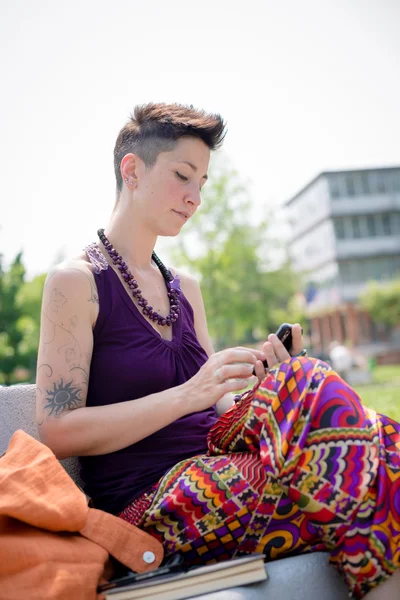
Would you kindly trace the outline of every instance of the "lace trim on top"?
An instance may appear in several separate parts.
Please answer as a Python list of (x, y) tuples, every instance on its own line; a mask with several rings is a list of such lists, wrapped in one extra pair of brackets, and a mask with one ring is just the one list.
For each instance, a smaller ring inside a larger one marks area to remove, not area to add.
[(109, 266), (107, 261), (104, 256), (100, 251), (96, 243), (94, 242), (84, 248), (84, 252), (85, 251), (93, 267), (94, 273), (99, 274), (103, 270), (107, 270)]

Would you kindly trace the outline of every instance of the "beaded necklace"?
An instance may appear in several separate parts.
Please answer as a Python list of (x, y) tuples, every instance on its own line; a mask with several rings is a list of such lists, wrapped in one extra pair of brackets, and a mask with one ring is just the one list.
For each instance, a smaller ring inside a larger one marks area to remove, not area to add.
[(121, 273), (122, 278), (130, 290), (133, 296), (136, 300), (144, 315), (161, 326), (170, 326), (179, 318), (180, 310), (180, 281), (178, 276), (174, 277), (154, 252), (152, 254), (152, 259), (159, 269), (167, 285), (169, 302), (170, 302), (170, 311), (167, 317), (162, 316), (149, 305), (147, 300), (143, 296), (137, 282), (123, 258), (115, 249), (105, 235), (104, 229), (99, 229), (97, 233), (99, 238), (111, 259)]

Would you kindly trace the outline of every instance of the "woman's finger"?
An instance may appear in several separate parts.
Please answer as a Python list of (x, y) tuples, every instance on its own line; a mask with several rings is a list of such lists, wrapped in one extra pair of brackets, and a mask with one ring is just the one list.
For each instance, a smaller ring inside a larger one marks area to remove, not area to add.
[(253, 365), (246, 363), (236, 363), (234, 364), (226, 364), (222, 366), (217, 368), (214, 372), (214, 376), (216, 380), (216, 383), (222, 384), (229, 379), (233, 379), (238, 378), (243, 379), (252, 377), (253, 371)]
[(277, 355), (273, 346), (272, 342), (268, 341), (263, 344), (263, 351), (265, 355), (267, 363), (268, 363), (268, 367), (271, 368), (276, 364), (282, 361)]
[(250, 348), (243, 347), (239, 346), (241, 347), (237, 347), (234, 349), (240, 350), (244, 350), (250, 352), (255, 356), (257, 360), (261, 360), (261, 361), (265, 360), (265, 358), (264, 354), (261, 350)]
[(246, 379), (230, 379), (232, 380), (228, 380), (221, 386), (222, 395), (224, 395), (229, 392), (237, 392), (242, 390), (248, 386), (248, 380)]
[(268, 340), (271, 344), (273, 348), (275, 354), (277, 358), (277, 362), (282, 362), (288, 359), (290, 356), (289, 352), (286, 349), (282, 343), (276, 335), (277, 334), (271, 334), (268, 336)]
[(303, 344), (302, 329), (299, 323), (292, 326), (292, 345), (291, 354), (294, 356), (300, 354), (303, 349)]
[(256, 363), (253, 373), (257, 377), (259, 381), (261, 381), (265, 378), (266, 374), (266, 369), (263, 362), (259, 359)]
[[(252, 370), (256, 364), (257, 358), (255, 352), (249, 349), (245, 348), (231, 348), (226, 350), (219, 352), (211, 357), (216, 368), (220, 368), (224, 365), (235, 363), (241, 363), (248, 364), (252, 365)], [(263, 353), (257, 350), (257, 354), (261, 357), (263, 357)]]

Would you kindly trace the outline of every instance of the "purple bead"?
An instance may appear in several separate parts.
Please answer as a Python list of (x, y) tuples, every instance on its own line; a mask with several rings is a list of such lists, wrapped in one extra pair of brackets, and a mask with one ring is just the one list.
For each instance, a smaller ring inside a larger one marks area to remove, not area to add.
[(113, 264), (117, 266), (118, 270), (121, 272), (121, 276), (130, 290), (133, 298), (136, 298), (138, 304), (142, 309), (142, 313), (152, 320), (162, 326), (166, 325), (169, 326), (178, 319), (180, 311), (179, 303), (180, 287), (180, 281), (178, 275), (174, 278), (171, 273), (162, 263), (159, 259), (155, 261), (165, 280), (167, 287), (167, 293), (170, 305), (170, 311), (167, 317), (164, 317), (158, 313), (149, 305), (147, 300), (142, 295), (142, 291), (138, 288), (138, 284), (123, 258), (112, 245), (105, 235), (100, 232), (99, 237), (104, 247), (107, 251)]
[(178, 276), (176, 276), (170, 283), (171, 289), (174, 290), (179, 290), (180, 286), (180, 280)]

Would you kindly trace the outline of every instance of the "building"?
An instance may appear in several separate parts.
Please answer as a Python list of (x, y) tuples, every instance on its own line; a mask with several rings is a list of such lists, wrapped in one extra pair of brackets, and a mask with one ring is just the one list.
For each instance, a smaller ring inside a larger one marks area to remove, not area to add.
[(388, 281), (400, 274), (400, 167), (325, 172), (321, 173), (286, 203), (292, 230), (289, 252), (294, 269), (304, 275), (308, 315), (310, 319), (313, 352), (325, 354), (332, 340), (346, 342), (354, 347), (361, 347), (366, 354), (381, 356), (398, 353), (400, 363), (400, 341), (398, 331), (390, 331), (376, 323), (358, 306), (357, 299), (369, 280)]

